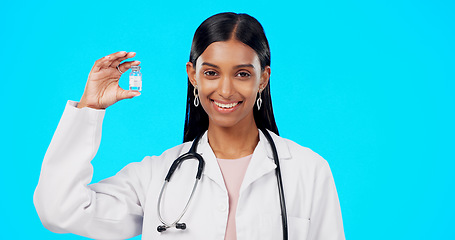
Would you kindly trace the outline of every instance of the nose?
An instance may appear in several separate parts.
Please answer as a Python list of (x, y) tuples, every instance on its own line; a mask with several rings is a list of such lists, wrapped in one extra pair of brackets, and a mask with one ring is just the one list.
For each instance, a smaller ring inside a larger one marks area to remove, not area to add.
[(230, 77), (226, 76), (221, 78), (218, 85), (218, 89), (217, 91), (220, 96), (226, 99), (230, 99), (234, 93), (235, 92), (235, 88), (233, 84), (233, 80)]

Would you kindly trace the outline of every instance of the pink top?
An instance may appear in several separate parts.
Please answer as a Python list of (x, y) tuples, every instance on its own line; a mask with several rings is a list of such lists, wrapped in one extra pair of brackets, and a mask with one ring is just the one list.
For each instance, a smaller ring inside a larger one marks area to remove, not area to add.
[(225, 240), (236, 240), (236, 231), (235, 218), (240, 188), (248, 166), (253, 154), (237, 159), (221, 159), (217, 158), (218, 163), (220, 167), (224, 180), (228, 192), (229, 202), (229, 209), (227, 225), (226, 229)]

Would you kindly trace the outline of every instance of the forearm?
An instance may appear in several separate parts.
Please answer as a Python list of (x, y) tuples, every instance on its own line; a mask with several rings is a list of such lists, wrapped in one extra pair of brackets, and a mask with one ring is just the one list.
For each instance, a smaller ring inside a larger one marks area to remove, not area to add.
[(85, 208), (90, 202), (91, 190), (86, 186), (90, 183), (93, 173), (93, 169), (90, 163), (97, 151), (99, 146), (101, 135), (101, 126), (104, 115), (104, 111), (100, 110), (86, 109), (77, 109), (74, 102), (69, 102), (66, 107), (64, 112), (44, 159), (41, 171), (39, 182), (35, 192), (34, 199), (35, 206), (40, 217), (44, 225), (52, 231), (57, 232), (67, 232), (58, 225), (66, 225), (70, 218), (69, 215), (77, 214), (80, 210)]

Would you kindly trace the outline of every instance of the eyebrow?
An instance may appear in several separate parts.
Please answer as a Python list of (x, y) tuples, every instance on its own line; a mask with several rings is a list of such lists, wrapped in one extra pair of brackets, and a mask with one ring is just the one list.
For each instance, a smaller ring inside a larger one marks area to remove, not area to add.
[[(241, 65), (237, 65), (233, 68), (241, 68), (250, 67), (254, 69), (254, 66), (251, 64), (239, 64)], [(205, 62), (204, 62), (200, 65), (204, 65), (216, 68), (220, 68), (220, 67), (214, 64), (209, 63)]]

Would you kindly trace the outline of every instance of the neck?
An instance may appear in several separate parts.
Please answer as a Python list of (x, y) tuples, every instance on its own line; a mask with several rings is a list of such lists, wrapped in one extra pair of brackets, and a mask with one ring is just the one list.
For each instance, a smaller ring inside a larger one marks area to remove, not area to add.
[(237, 159), (246, 156), (251, 155), (256, 147), (259, 140), (259, 133), (256, 125), (254, 119), (248, 123), (250, 124), (243, 124), (242, 126), (224, 127), (217, 126), (209, 123), (208, 132), (208, 140), (211, 147), (217, 158), (228, 159)]

